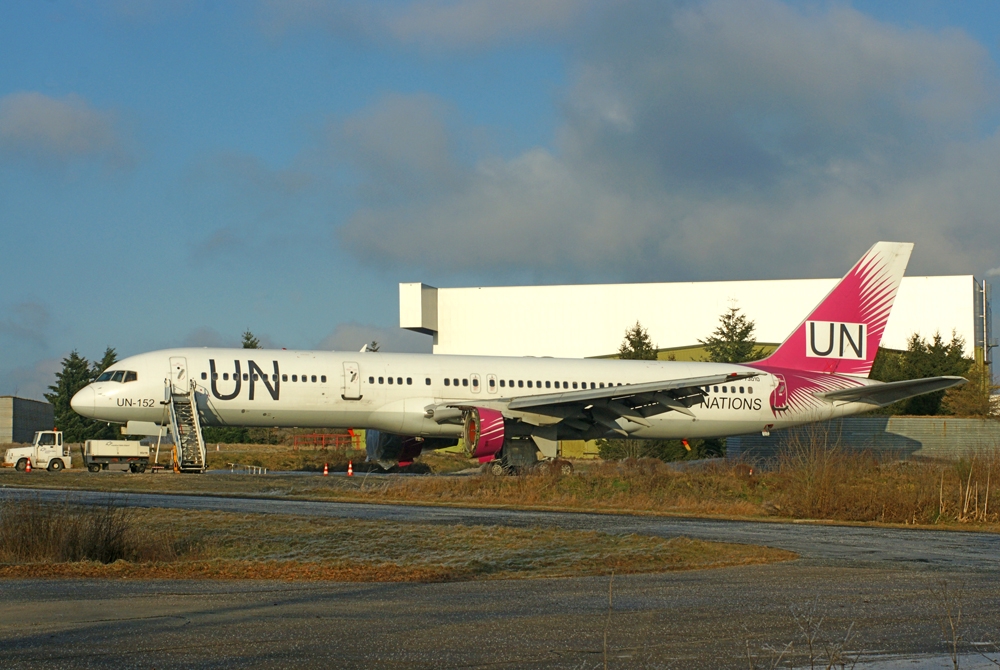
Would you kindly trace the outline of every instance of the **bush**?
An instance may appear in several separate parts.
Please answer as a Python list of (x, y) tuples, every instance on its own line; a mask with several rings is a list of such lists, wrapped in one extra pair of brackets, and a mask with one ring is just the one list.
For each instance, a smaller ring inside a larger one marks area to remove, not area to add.
[(0, 500), (0, 560), (11, 563), (36, 563), (90, 561), (110, 563), (120, 560), (136, 562), (167, 561), (176, 559), (185, 550), (179, 543), (136, 522), (134, 509), (121, 506), (111, 499), (104, 505), (95, 506), (67, 503), (47, 503), (36, 497)]

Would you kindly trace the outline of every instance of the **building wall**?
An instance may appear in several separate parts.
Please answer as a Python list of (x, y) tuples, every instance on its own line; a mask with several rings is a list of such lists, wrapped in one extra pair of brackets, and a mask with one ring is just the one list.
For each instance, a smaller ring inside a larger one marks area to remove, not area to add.
[(54, 422), (54, 411), (52, 405), (48, 403), (32, 400), (8, 396), (2, 396), (0, 400), (0, 443), (32, 443), (35, 431), (52, 429)]
[[(454, 288), (439, 289), (421, 284), (400, 284), (400, 326), (434, 336), (434, 353), (585, 358), (616, 353), (626, 330), (638, 321), (647, 329), (654, 344), (660, 349), (691, 348), (714, 332), (720, 315), (733, 304), (756, 323), (756, 339), (763, 343), (781, 343), (836, 284), (837, 278), (761, 281)], [(883, 347), (903, 350), (914, 331), (928, 338), (939, 332), (948, 339), (953, 331), (966, 340), (967, 354), (972, 357), (976, 336), (975, 280), (971, 275), (904, 278), (882, 342)]]

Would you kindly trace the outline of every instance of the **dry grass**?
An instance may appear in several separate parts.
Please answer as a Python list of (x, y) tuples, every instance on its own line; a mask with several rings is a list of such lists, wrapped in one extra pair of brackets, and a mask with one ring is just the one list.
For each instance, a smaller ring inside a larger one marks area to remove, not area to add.
[[(667, 539), (544, 529), (394, 523), (290, 516), (128, 508), (111, 505), (102, 507), (62, 504), (53, 505), (30, 499), (22, 502), (0, 502), (0, 577), (217, 578), (358, 581), (446, 581), (480, 579), (576, 576), (608, 573), (637, 573), (722, 567), (794, 559), (791, 552), (761, 547), (704, 542), (682, 538)], [(67, 537), (89, 534), (94, 552), (64, 551)]]
[[(497, 506), (753, 518), (762, 517), (1000, 529), (1000, 501), (997, 497), (1000, 474), (1000, 456), (995, 452), (972, 453), (950, 462), (902, 461), (845, 448), (825, 435), (807, 435), (790, 442), (778, 461), (763, 469), (743, 463), (721, 461), (681, 472), (653, 459), (578, 464), (578, 473), (568, 476), (548, 473), (514, 477), (467, 476), (365, 477), (359, 466), (356, 478), (287, 476), (243, 477), (226, 475), (176, 476), (170, 474), (114, 476), (67, 472), (56, 475), (0, 472), (4, 484), (109, 490), (264, 495), (308, 499)], [(466, 465), (466, 460), (442, 454), (439, 458), (454, 468)]]

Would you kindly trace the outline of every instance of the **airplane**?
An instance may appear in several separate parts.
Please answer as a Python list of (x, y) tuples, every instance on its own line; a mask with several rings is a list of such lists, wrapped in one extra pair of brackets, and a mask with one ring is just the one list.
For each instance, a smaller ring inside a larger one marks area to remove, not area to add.
[(714, 438), (769, 431), (860, 413), (917, 395), (965, 384), (963, 377), (937, 377), (884, 383), (868, 379), (913, 244), (880, 242), (873, 246), (770, 356), (762, 360), (740, 364), (705, 362), (649, 361), (385, 353), (198, 348), (169, 349), (132, 356), (115, 363), (71, 399), (71, 408), (85, 417), (110, 422), (161, 427), (170, 425), (171, 397), (189, 393), (200, 426), (238, 426), (366, 429), (366, 457), (385, 466), (410, 464), (424, 450), (453, 446), (463, 437), (467, 455), (499, 473), (520, 464), (557, 459), (557, 441), (606, 438), (669, 439)]

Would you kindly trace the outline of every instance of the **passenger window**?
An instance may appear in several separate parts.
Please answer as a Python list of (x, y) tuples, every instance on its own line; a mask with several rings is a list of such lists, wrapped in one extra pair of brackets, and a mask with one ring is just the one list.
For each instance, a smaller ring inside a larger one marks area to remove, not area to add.
[(578, 387), (578, 383), (577, 382), (573, 382), (572, 384), (572, 388), (575, 389), (579, 388)]
[(600, 389), (601, 388), (604, 388), (604, 384), (603, 382), (599, 384)]
[(527, 381), (527, 386), (528, 388), (532, 388), (532, 381), (530, 380)]
[[(569, 387), (569, 383), (564, 381), (563, 383), (563, 387), (564, 389), (568, 389)], [(575, 384), (574, 385), (575, 387)]]
[(298, 380), (298, 376), (293, 374), (291, 378), (292, 382), (297, 382)]
[(398, 385), (402, 385), (403, 384), (403, 380), (402, 377), (398, 377), (397, 379), (397, 383)]
[(255, 372), (253, 375), (253, 379), (255, 382), (260, 380), (257, 374)]
[(463, 387), (467, 387), (469, 385), (468, 382), (469, 381), (467, 378), (463, 378), (462, 381), (462, 385)]
[(459, 386), (459, 382), (458, 378), (453, 378), (453, 382), (454, 386)]
[(505, 387), (505, 380), (500, 379), (500, 387), (503, 388)]
[(545, 387), (548, 388), (550, 388), (551, 387), (551, 383), (548, 381), (545, 382)]
[(718, 386), (714, 386), (713, 388), (713, 392), (717, 393), (719, 392), (719, 388)]
[(408, 385), (412, 385), (412, 378), (409, 378), (409, 376), (406, 380), (406, 384)]
[(374, 384), (375, 382), (375, 378), (372, 376), (369, 377), (369, 382), (370, 384)]
[(536, 386), (537, 388), (541, 388), (542, 386), (542, 382), (540, 381), (536, 381)]
[(477, 378), (473, 378), (472, 382), (472, 386), (474, 387), (478, 387), (479, 385), (479, 379)]
[(392, 377), (388, 377), (388, 379), (387, 380), (390, 385), (394, 383), (394, 381)]
[(248, 381), (249, 380), (249, 376), (248, 373), (244, 373), (243, 372), (242, 377), (244, 381)]
[(124, 371), (115, 371), (112, 376), (111, 381), (118, 382), (122, 382), (124, 377)]
[(431, 385), (431, 378), (426, 378), (425, 381), (425, 385)]
[[(133, 371), (127, 371), (125, 377), (125, 383), (137, 381), (137, 373)], [(206, 373), (202, 373), (202, 379), (206, 379), (207, 376)]]
[[(519, 388), (523, 388), (524, 387), (524, 383), (523, 380), (518, 380), (517, 384)], [(529, 384), (530, 386), (530, 381)]]
[(445, 378), (444, 380), (444, 384), (445, 386), (449, 386), (450, 384), (450, 380), (449, 378)]
[[(203, 380), (207, 380), (207, 373), (203, 372), (201, 374), (201, 379)], [(127, 379), (127, 381), (134, 381), (134, 379)]]
[(490, 388), (494, 388), (496, 384), (496, 382), (494, 379), (490, 378), (488, 382)]
[(378, 383), (380, 384), (384, 384), (384, 379), (383, 377), (379, 377), (378, 379)]
[(217, 381), (219, 378), (219, 374), (217, 373), (213, 373), (212, 378)]
[(753, 394), (752, 387), (748, 386), (747, 389), (747, 393), (749, 394)]
[(515, 384), (514, 380), (509, 380), (508, 384), (512, 389), (515, 385)]
[(223, 373), (223, 380), (229, 381), (229, 374), (227, 373)]
[(744, 393), (744, 387), (740, 386), (742, 387), (739, 387), (740, 392), (741, 394)]
[(322, 383), (326, 383), (327, 379), (325, 375), (324, 375), (322, 376), (321, 376), (320, 380)]
[[(282, 377), (282, 381), (287, 382), (288, 380), (288, 376), (287, 374), (283, 374)], [(373, 381), (372, 379), (371, 381)]]

